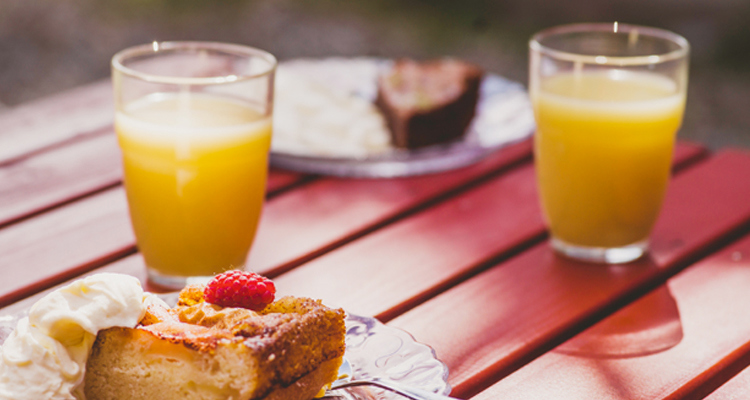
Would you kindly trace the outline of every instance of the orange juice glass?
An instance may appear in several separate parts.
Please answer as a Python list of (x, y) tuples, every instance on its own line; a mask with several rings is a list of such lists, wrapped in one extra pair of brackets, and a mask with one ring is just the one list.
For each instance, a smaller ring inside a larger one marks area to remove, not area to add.
[(560, 253), (577, 259), (605, 263), (625, 263), (641, 257), (647, 250), (649, 234), (658, 216), (668, 181), (675, 138), (682, 120), (686, 96), (689, 46), (685, 38), (660, 29), (613, 23), (609, 24), (577, 24), (548, 29), (534, 36), (530, 43), (530, 91), (537, 127), (534, 142), (535, 164), (542, 208), (550, 230), (552, 246)]
[(191, 279), (201, 279), (229, 269), (243, 268), (257, 228), (264, 200), (272, 126), (273, 81), (276, 64), (275, 58), (267, 52), (243, 46), (208, 42), (157, 42), (124, 50), (113, 57), (112, 64), (116, 110), (115, 129), (122, 152), (125, 185), (131, 220), (138, 246), (145, 260), (149, 281), (170, 288), (181, 288)]

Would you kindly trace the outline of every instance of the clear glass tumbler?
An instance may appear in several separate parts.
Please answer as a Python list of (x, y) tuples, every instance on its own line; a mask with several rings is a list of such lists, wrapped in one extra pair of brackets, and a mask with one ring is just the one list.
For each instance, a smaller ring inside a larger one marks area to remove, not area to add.
[(267, 52), (245, 46), (207, 42), (156, 42), (121, 51), (112, 58), (112, 73), (116, 109), (115, 128), (122, 153), (125, 186), (132, 224), (139, 249), (145, 259), (149, 281), (168, 288), (182, 288), (190, 278), (211, 276), (222, 271), (244, 267), (258, 224), (264, 200), (272, 129), (273, 87), (276, 59)]
[(660, 29), (614, 23), (610, 24), (576, 24), (547, 29), (533, 36), (530, 42), (530, 91), (537, 127), (534, 145), (536, 170), (542, 208), (551, 233), (551, 243), (555, 250), (572, 258), (603, 263), (625, 263), (641, 257), (647, 249), (648, 237), (658, 216), (667, 185), (676, 134), (682, 122), (687, 89), (689, 44), (682, 36)]

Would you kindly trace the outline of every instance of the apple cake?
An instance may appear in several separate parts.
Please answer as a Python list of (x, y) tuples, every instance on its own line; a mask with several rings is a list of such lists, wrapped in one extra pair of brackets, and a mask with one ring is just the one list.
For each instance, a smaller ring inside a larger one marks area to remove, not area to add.
[(158, 304), (149, 304), (146, 314), (135, 328), (114, 327), (99, 332), (87, 362), (84, 389), (87, 400), (144, 400), (148, 399), (211, 400), (309, 400), (336, 378), (344, 355), (345, 315), (344, 310), (327, 308), (320, 301), (304, 298), (282, 297), (257, 312), (243, 308), (223, 307), (203, 301), (203, 285), (192, 285), (182, 291), (176, 308), (168, 308)]

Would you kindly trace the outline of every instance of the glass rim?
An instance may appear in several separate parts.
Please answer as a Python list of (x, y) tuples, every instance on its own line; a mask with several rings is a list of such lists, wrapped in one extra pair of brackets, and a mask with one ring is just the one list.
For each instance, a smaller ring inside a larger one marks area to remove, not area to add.
[[(129, 47), (118, 52), (111, 58), (111, 67), (122, 74), (152, 83), (201, 86), (233, 83), (250, 80), (270, 75), (276, 68), (278, 64), (276, 57), (266, 51), (249, 46), (228, 43), (204, 41), (166, 41), (162, 42), (154, 41), (155, 42)], [(217, 76), (199, 77), (182, 77), (147, 73), (125, 66), (124, 61), (135, 56), (148, 55), (155, 55), (162, 51), (206, 49), (224, 53), (228, 55), (247, 57), (255, 57), (263, 59), (268, 62), (268, 68), (254, 74), (229, 74)]]
[[(578, 62), (588, 64), (607, 65), (630, 66), (658, 64), (687, 57), (690, 47), (689, 43), (683, 36), (664, 29), (637, 25), (616, 23), (585, 23), (562, 25), (545, 29), (533, 35), (529, 42), (529, 48), (534, 51), (563, 61)], [(637, 30), (639, 34), (674, 42), (679, 48), (665, 53), (634, 56), (613, 56), (581, 54), (559, 50), (541, 44), (542, 40), (547, 37), (562, 34), (580, 32), (604, 32), (629, 33)]]

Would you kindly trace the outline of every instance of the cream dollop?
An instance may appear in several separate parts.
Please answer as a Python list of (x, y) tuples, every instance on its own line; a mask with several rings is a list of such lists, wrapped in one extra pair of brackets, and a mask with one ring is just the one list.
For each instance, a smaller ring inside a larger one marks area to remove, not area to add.
[(102, 273), (76, 281), (45, 296), (32, 306), (29, 316), (20, 320), (16, 328), (0, 349), (0, 399), (29, 400), (71, 400), (83, 398), (81, 383), (84, 377), (85, 365), (98, 331), (112, 327), (135, 327), (145, 312), (145, 303), (154, 301), (149, 294), (144, 293), (139, 281), (132, 276), (110, 273)]
[[(347, 91), (336, 85), (326, 85), (306, 74), (305, 69), (310, 65), (298, 62), (279, 66), (276, 76), (275, 87), (273, 150), (279, 152), (298, 155), (352, 158), (361, 158), (384, 153), (391, 150), (390, 135), (384, 118), (379, 112), (371, 100)], [(340, 69), (344, 71), (359, 70), (361, 75), (372, 80), (374, 85), (377, 75), (377, 66), (373, 63), (344, 63), (334, 60), (329, 60), (325, 63), (332, 69)], [(344, 73), (334, 78), (338, 80), (345, 79)]]

